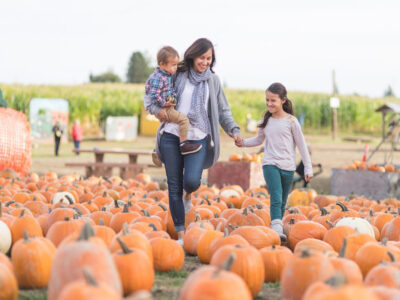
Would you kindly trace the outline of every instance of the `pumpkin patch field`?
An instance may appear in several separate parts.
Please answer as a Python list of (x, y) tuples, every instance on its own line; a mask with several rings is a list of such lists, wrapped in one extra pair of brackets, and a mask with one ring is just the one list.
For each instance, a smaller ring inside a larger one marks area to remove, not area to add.
[(0, 173), (0, 299), (41, 299), (90, 299), (123, 299), (275, 299), (322, 299), (344, 295), (363, 295), (368, 299), (392, 299), (400, 295), (399, 268), (400, 251), (399, 200), (387, 199), (379, 202), (356, 196), (342, 197), (318, 194), (314, 189), (296, 189), (289, 195), (288, 208), (282, 221), (288, 237), (287, 242), (282, 243), (277, 233), (270, 228), (269, 201), (268, 191), (261, 187), (243, 191), (240, 186), (234, 185), (219, 188), (203, 185), (191, 195), (192, 207), (186, 216), (186, 231), (183, 248), (176, 241), (177, 236), (168, 207), (168, 193), (147, 174), (141, 173), (131, 179), (92, 177), (85, 179), (78, 175), (59, 175), (48, 170), (43, 176), (33, 173), (21, 179), (12, 171), (5, 170)]

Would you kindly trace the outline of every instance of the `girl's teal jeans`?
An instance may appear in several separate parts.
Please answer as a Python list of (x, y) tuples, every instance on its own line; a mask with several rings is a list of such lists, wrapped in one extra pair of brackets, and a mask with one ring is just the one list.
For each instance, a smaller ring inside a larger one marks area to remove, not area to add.
[(269, 191), (270, 197), (270, 212), (271, 220), (278, 219), (282, 219), (284, 214), (287, 200), (291, 185), (293, 179), (294, 171), (286, 171), (279, 168), (273, 165), (263, 165), (263, 174)]

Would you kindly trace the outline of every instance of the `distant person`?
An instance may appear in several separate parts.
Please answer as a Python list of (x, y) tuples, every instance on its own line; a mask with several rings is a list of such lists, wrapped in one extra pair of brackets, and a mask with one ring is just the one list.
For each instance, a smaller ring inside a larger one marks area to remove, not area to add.
[(265, 140), (265, 144), (262, 165), (264, 177), (267, 184), (270, 195), (270, 205), (271, 229), (278, 233), (282, 241), (285, 241), (287, 238), (283, 231), (282, 218), (284, 214), (287, 200), (296, 167), (296, 146), (298, 147), (305, 166), (305, 180), (309, 181), (313, 175), (311, 161), (300, 125), (297, 119), (293, 114), (292, 102), (287, 98), (287, 89), (280, 83), (273, 83), (266, 91), (266, 101), (267, 111), (259, 125), (257, 136), (245, 139), (240, 138), (234, 143), (240, 147), (247, 147), (260, 146)]
[(58, 120), (54, 126), (53, 125), (52, 131), (54, 135), (55, 145), (55, 156), (58, 156), (60, 143), (63, 132), (61, 125), (59, 121)]
[(8, 106), (6, 101), (3, 97), (2, 91), (0, 88), (0, 107), (8, 108), (6, 107)]
[[(297, 166), (295, 171), (300, 177), (303, 182), (304, 182), (303, 185), (304, 189), (308, 185), (309, 181), (306, 180), (305, 175), (304, 168), (304, 164), (302, 160), (301, 160)], [(312, 167), (318, 167), (320, 171), (314, 172), (314, 177), (322, 172), (322, 165), (319, 163), (312, 163)], [(312, 151), (311, 146), (307, 145), (309, 155), (311, 159)], [(291, 186), (294, 187), (294, 186), (295, 185)]]
[[(201, 144), (191, 142), (187, 139), (189, 126), (189, 119), (182, 113), (175, 110), (176, 100), (176, 92), (174, 88), (172, 75), (176, 73), (179, 60), (178, 52), (173, 48), (169, 46), (165, 46), (158, 51), (157, 58), (158, 66), (152, 74), (148, 77), (145, 87), (145, 94), (150, 97), (153, 104), (157, 105), (160, 109), (165, 108), (170, 123), (178, 124), (178, 129), (180, 144), (180, 151), (182, 155), (186, 155), (197, 152), (202, 148)], [(155, 152), (153, 156), (153, 161), (155, 165), (160, 166), (162, 165)]]
[[(72, 127), (72, 137), (74, 144), (75, 151), (76, 149), (77, 151), (80, 147), (80, 143), (82, 140), (83, 133), (82, 128), (78, 119), (77, 118), (74, 122), (74, 124)], [(78, 155), (81, 153), (77, 152), (76, 151), (76, 155)]]

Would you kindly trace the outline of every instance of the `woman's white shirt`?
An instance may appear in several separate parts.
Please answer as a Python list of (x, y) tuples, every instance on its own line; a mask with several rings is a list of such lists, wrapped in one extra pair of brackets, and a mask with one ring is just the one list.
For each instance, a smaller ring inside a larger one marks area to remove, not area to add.
[[(195, 86), (187, 80), (183, 91), (181, 97), (179, 100), (180, 104), (178, 109), (175, 107), (176, 110), (183, 114), (187, 116), (187, 115), (190, 110), (192, 98)], [(200, 129), (193, 127), (189, 123), (189, 127), (187, 139), (190, 140), (199, 140), (203, 139), (208, 135)], [(169, 132), (167, 133), (173, 134), (179, 137), (178, 124), (172, 123), (167, 123), (164, 128), (164, 132)], [(208, 112), (209, 90), (208, 84), (206, 85), (205, 102), (205, 107), (207, 114)]]

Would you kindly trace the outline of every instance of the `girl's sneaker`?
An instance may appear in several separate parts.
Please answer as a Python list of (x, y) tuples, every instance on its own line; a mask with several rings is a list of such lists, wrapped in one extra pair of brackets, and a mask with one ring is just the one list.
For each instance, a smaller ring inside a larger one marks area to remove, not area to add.
[(283, 231), (283, 227), (282, 220), (278, 219), (275, 219), (271, 221), (271, 229), (278, 233), (279, 237), (280, 235), (281, 242), (285, 242), (287, 241), (287, 237), (284, 233)]
[(181, 247), (184, 247), (184, 243), (182, 239), (178, 239), (177, 242)]

